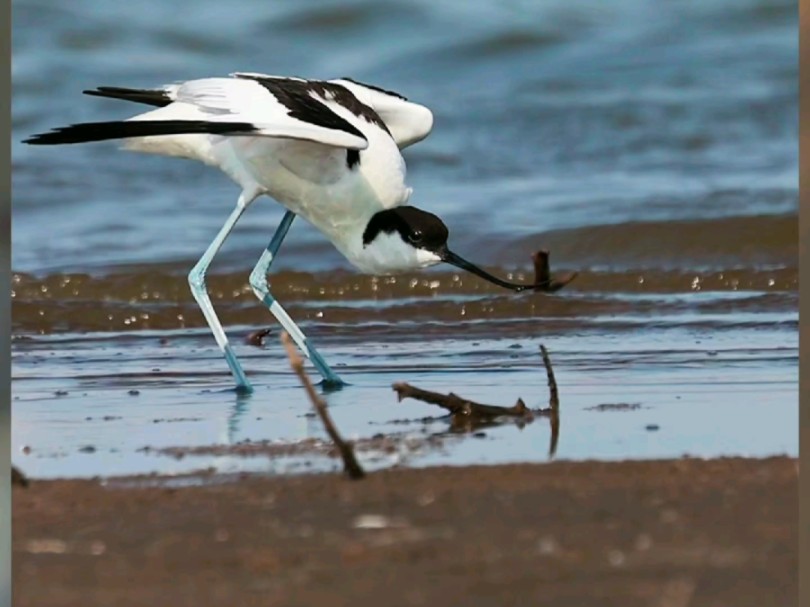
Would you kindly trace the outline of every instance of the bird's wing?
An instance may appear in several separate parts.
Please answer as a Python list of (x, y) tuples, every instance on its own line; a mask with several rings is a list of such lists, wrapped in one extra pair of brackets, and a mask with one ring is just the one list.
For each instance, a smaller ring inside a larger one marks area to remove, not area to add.
[(433, 124), (433, 114), (427, 107), (409, 101), (400, 94), (371, 85), (365, 84), (346, 77), (329, 81), (342, 85), (348, 89), (362, 102), (374, 109), (387, 126), (392, 136), (400, 149), (404, 148), (424, 139), (431, 131)]
[(250, 135), (297, 139), (315, 142), (329, 146), (361, 150), (369, 145), (363, 133), (346, 120), (336, 114), (323, 103), (311, 95), (297, 89), (289, 94), (277, 88), (273, 90), (253, 79), (225, 78), (206, 78), (184, 82), (165, 89), (177, 104), (191, 106), (212, 122), (237, 122), (250, 123), (258, 129)]

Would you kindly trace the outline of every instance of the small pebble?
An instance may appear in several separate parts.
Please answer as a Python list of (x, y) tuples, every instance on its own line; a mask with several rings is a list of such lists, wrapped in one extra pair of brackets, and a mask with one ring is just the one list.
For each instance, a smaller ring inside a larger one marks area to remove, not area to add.
[(220, 529), (216, 531), (215, 536), (215, 541), (220, 542), (224, 542), (228, 540), (230, 536), (229, 535), (228, 531), (224, 529)]
[(608, 552), (608, 561), (612, 567), (620, 567), (625, 564), (626, 558), (623, 552), (619, 550), (615, 549)]
[(417, 497), (417, 504), (423, 507), (427, 506), (431, 504), (435, 501), (435, 496), (431, 493), (425, 493)]
[(90, 554), (94, 556), (99, 556), (105, 553), (106, 549), (106, 546), (104, 542), (97, 540), (91, 543), (90, 548)]
[(352, 527), (359, 529), (382, 529), (394, 526), (399, 526), (402, 524), (383, 515), (369, 514), (364, 514), (356, 517), (353, 522)]
[(660, 429), (659, 425), (655, 424), (649, 424), (644, 428), (648, 431), (657, 431)]
[(660, 518), (661, 522), (665, 523), (670, 524), (677, 522), (679, 518), (678, 512), (673, 509), (669, 508), (663, 510), (660, 514)]
[(645, 533), (641, 533), (637, 538), (635, 542), (635, 549), (640, 552), (644, 552), (650, 549), (653, 543), (651, 537)]
[(557, 542), (551, 537), (544, 537), (539, 540), (537, 544), (537, 552), (542, 555), (547, 556), (553, 555), (558, 549)]
[(26, 542), (25, 547), (26, 551), (33, 554), (61, 554), (65, 553), (67, 549), (67, 545), (64, 541), (57, 539), (34, 539)]

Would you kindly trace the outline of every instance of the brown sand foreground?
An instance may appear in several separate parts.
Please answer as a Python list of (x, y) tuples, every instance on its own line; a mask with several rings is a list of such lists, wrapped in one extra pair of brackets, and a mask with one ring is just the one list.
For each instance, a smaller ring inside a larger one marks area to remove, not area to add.
[(350, 481), (339, 475), (311, 475), (291, 477), (244, 477), (235, 481), (177, 488), (83, 481), (36, 481), (13, 490), (14, 597), (16, 606), (88, 606), (397, 605), (498, 606), (507, 605), (700, 607), (797, 606), (798, 461), (783, 457), (766, 459), (681, 460), (660, 462), (584, 463), (392, 470), (372, 473), (363, 481)]

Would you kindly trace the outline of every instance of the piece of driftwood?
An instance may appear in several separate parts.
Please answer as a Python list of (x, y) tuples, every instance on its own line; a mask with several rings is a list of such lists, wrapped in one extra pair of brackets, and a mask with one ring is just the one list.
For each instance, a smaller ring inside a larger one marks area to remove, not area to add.
[(337, 448), (343, 461), (345, 473), (352, 479), (361, 479), (366, 475), (356, 458), (351, 444), (342, 439), (328, 412), (326, 404), (316, 391), (304, 368), (303, 361), (286, 331), (281, 334), (281, 340), (287, 352), (291, 367), (298, 376), (305, 389), (314, 408), (323, 423), (327, 433)]
[(534, 291), (556, 292), (574, 280), (579, 272), (572, 272), (563, 274), (556, 277), (552, 277), (550, 272), (549, 251), (545, 250), (541, 250), (534, 253), (532, 257), (535, 272), (534, 287)]
[(534, 412), (526, 406), (522, 399), (518, 399), (514, 406), (508, 407), (481, 404), (461, 397), (453, 393), (444, 394), (421, 389), (404, 382), (398, 382), (391, 385), (398, 396), (398, 400), (401, 401), (406, 398), (411, 398), (439, 406), (447, 410), (454, 416), (460, 416), (473, 417), (485, 420), (504, 416), (530, 419), (534, 418)]
[(559, 395), (556, 380), (547, 350), (544, 345), (540, 344), (540, 349), (543, 362), (547, 373), (547, 377), (549, 392), (549, 405), (548, 414), (551, 432), (549, 450), (549, 458), (552, 458), (556, 453), (559, 437), (560, 424), (559, 405)]
[(500, 417), (509, 417), (531, 419), (536, 415), (548, 415), (559, 410), (559, 399), (556, 381), (546, 347), (540, 345), (541, 355), (547, 373), (550, 396), (549, 407), (534, 410), (526, 406), (521, 397), (512, 407), (482, 404), (459, 396), (453, 393), (445, 394), (422, 389), (403, 382), (393, 383), (392, 388), (397, 393), (399, 402), (406, 398), (411, 398), (439, 406), (449, 411), (452, 415), (479, 418), (484, 420)]
[(547, 349), (541, 343), (540, 349), (543, 362), (546, 370), (549, 390), (549, 409), (559, 412), (559, 398), (557, 385), (552, 366), (549, 358)]
[(245, 338), (245, 343), (258, 347), (262, 347), (264, 344), (264, 339), (273, 331), (269, 328), (263, 328), (265, 329), (260, 329), (250, 332)]
[(506, 418), (514, 420), (521, 424), (530, 422), (536, 417), (549, 417), (551, 432), (549, 457), (553, 457), (556, 452), (558, 442), (560, 425), (558, 388), (547, 349), (541, 344), (540, 352), (547, 375), (550, 396), (548, 408), (532, 409), (526, 406), (521, 397), (512, 407), (482, 404), (459, 396), (453, 393), (445, 394), (422, 389), (403, 382), (393, 383), (392, 388), (397, 393), (399, 402), (406, 398), (411, 398), (442, 407), (450, 413), (450, 421), (453, 428), (457, 430), (470, 431), (479, 429), (483, 426), (497, 425), (499, 418)]

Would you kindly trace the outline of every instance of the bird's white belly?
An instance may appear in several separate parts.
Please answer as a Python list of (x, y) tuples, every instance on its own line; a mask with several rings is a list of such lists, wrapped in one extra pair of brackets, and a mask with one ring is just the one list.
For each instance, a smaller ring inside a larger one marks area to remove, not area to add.
[(331, 240), (343, 254), (355, 247), (347, 247), (346, 239), (360, 238), (367, 223), (376, 212), (406, 203), (412, 191), (405, 184), (405, 164), (393, 141), (389, 141), (394, 150), (387, 149), (385, 142), (376, 142), (363, 152), (361, 162), (353, 168), (348, 167), (346, 150), (303, 141), (245, 137), (240, 137), (221, 142), (224, 149), (216, 150), (224, 162), (232, 166), (228, 173), (244, 186), (252, 181), (257, 188), (312, 224)]

